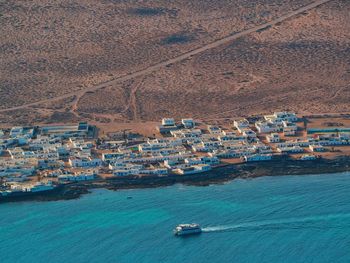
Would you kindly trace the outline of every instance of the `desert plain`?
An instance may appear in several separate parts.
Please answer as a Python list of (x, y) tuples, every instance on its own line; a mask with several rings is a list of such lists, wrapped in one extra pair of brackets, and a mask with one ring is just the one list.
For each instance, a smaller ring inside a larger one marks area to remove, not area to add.
[(290, 110), (301, 114), (350, 113), (350, 0), (217, 0), (128, 1), (114, 0), (66, 0), (62, 1), (42, 0), (24, 1), (0, 0), (0, 125), (30, 125), (87, 121), (109, 128), (133, 126), (145, 127), (163, 117), (191, 117), (197, 119), (215, 120), (268, 113), (279, 110)]

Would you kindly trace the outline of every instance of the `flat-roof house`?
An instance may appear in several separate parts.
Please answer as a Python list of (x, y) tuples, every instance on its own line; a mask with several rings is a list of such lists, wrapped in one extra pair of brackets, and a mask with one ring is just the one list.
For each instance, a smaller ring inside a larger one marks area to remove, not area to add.
[(318, 158), (314, 155), (304, 154), (299, 158), (299, 160), (306, 161), (312, 160), (316, 160)]
[(67, 181), (74, 182), (85, 181), (94, 180), (96, 176), (96, 173), (93, 171), (88, 171), (90, 170), (82, 172), (73, 174), (63, 174), (58, 176), (58, 180), (61, 181)]
[(113, 167), (113, 175), (116, 176), (125, 176), (136, 175), (140, 174), (140, 170), (143, 169), (143, 165), (135, 164), (122, 164), (124, 165), (120, 165)]
[(217, 157), (203, 156), (202, 157), (186, 158), (184, 161), (189, 164), (192, 165), (203, 164), (216, 165), (220, 163), (220, 161)]
[(246, 129), (244, 129), (242, 133), (243, 136), (245, 136), (250, 139), (253, 139), (257, 137), (256, 133), (252, 130), (248, 128)]
[(272, 148), (268, 145), (261, 143), (254, 145), (254, 147), (258, 153), (263, 154), (268, 154), (273, 152)]
[(173, 170), (174, 173), (182, 175), (185, 175), (199, 173), (209, 171), (212, 169), (210, 165), (202, 164), (197, 164), (199, 165), (194, 165), (189, 167), (183, 168), (178, 168)]
[(295, 135), (296, 132), (298, 128), (296, 124), (292, 122), (286, 121), (282, 121), (283, 127), (283, 132), (285, 136), (291, 136)]
[(296, 122), (299, 120), (294, 112), (289, 112), (285, 111), (283, 112), (276, 112), (272, 115), (265, 115), (264, 118), (265, 120), (270, 121), (275, 121), (279, 122), (284, 121), (292, 122)]
[(160, 124), (157, 128), (160, 133), (169, 133), (170, 131), (178, 129), (178, 127), (177, 127), (174, 119), (172, 118), (163, 118), (161, 122), (161, 126)]
[(168, 169), (166, 168), (144, 168), (139, 171), (140, 174), (157, 175), (161, 176), (163, 175), (167, 175), (168, 173)]
[(322, 145), (316, 144), (312, 144), (314, 145), (309, 145), (309, 149), (313, 152), (324, 152), (326, 150)]
[(34, 135), (34, 130), (33, 128), (29, 128), (17, 126), (13, 127), (12, 127), (10, 131), (10, 137), (13, 138), (22, 138), (20, 137), (27, 138), (32, 138)]
[(13, 139), (13, 137), (17, 137), (17, 136), (22, 134), (23, 132), (23, 127), (15, 126), (16, 127), (12, 127), (10, 131), (10, 135)]
[(224, 142), (233, 142), (242, 141), (246, 141), (246, 137), (245, 136), (229, 135), (221, 135), (217, 137), (219, 141)]
[(77, 137), (81, 138), (88, 137), (89, 133), (89, 127), (90, 127), (86, 122), (82, 122), (76, 125), (71, 125), (51, 126), (45, 126), (40, 128), (42, 136), (43, 135), (45, 135), (53, 137), (59, 137), (64, 138)]
[(249, 128), (249, 121), (246, 119), (241, 119), (239, 120), (234, 120), (234, 123), (233, 124), (236, 129), (240, 132), (242, 132), (242, 129)]
[(254, 155), (249, 155), (243, 156), (244, 161), (247, 162), (251, 162), (264, 161), (268, 161), (272, 159), (272, 155), (270, 154), (252, 154)]
[(97, 158), (93, 159), (89, 157), (85, 158), (71, 158), (69, 159), (69, 163), (71, 167), (97, 167), (101, 165), (102, 164), (102, 160)]
[(285, 147), (278, 147), (277, 150), (278, 152), (283, 153), (299, 153), (304, 152), (304, 149), (299, 146), (287, 146)]
[(163, 126), (174, 126), (175, 124), (175, 120), (172, 118), (163, 118), (161, 123), (162, 123)]
[(283, 127), (280, 125), (271, 121), (257, 121), (255, 124), (255, 126), (259, 133), (264, 133), (279, 132), (283, 130)]
[(103, 153), (102, 156), (102, 160), (106, 162), (109, 162), (114, 160), (121, 159), (125, 157), (125, 154), (121, 152), (112, 152), (110, 153)]
[(266, 135), (266, 137), (267, 141), (271, 143), (275, 143), (280, 142), (280, 137), (278, 133), (273, 133)]
[(208, 125), (207, 128), (210, 134), (220, 134), (222, 130), (220, 130), (222, 129), (216, 126)]
[(200, 137), (202, 132), (201, 131), (200, 129), (181, 129), (183, 130), (178, 130), (170, 131), (171, 135), (176, 138), (182, 138), (187, 139), (196, 138)]
[(188, 118), (184, 119), (182, 119), (181, 122), (184, 127), (184, 128), (189, 129), (191, 129), (195, 127), (195, 122), (192, 120), (194, 119)]
[(41, 169), (60, 169), (64, 168), (64, 162), (60, 160), (48, 159), (44, 159), (42, 160), (38, 160), (38, 167)]

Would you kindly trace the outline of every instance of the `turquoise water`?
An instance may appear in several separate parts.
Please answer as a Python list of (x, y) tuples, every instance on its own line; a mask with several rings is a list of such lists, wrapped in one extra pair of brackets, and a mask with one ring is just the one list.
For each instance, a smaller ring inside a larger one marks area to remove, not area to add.
[[(110, 262), (125, 263), (140, 262), (144, 263), (167, 262), (260, 262), (278, 263), (283, 262), (297, 263), (302, 262), (350, 262), (350, 173), (339, 174), (300, 176), (266, 177), (249, 180), (236, 180), (224, 185), (215, 185), (207, 187), (192, 187), (180, 185), (155, 189), (114, 191), (98, 190), (77, 200), (50, 202), (31, 202), (0, 204), (0, 263), (23, 262), (27, 263), (56, 262)], [(179, 238), (173, 236), (171, 230), (177, 223), (199, 222), (204, 228), (204, 233), (198, 236)]]

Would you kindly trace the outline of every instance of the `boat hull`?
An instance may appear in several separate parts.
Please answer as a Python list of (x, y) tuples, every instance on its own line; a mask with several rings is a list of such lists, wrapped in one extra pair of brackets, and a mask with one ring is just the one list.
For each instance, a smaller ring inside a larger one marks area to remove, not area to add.
[(188, 230), (178, 231), (174, 230), (174, 235), (179, 236), (183, 236), (192, 235), (201, 234), (202, 230), (201, 232), (201, 229), (190, 229), (192, 230)]

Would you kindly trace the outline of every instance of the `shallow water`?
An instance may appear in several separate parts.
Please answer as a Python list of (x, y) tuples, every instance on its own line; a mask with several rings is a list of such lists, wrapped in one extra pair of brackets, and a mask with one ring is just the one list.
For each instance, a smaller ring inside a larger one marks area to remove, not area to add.
[[(149, 263), (158, 262), (289, 262), (350, 262), (350, 173), (338, 174), (299, 176), (265, 177), (248, 180), (236, 180), (224, 185), (214, 185), (207, 187), (194, 187), (179, 185), (156, 189), (126, 190), (115, 192), (104, 190), (98, 190), (77, 200), (50, 202), (29, 202), (0, 204), (0, 263), (15, 262), (116, 262), (120, 263), (141, 262)], [(179, 238), (172, 235), (172, 229), (178, 223), (199, 223), (204, 227), (201, 235), (184, 238)]]

